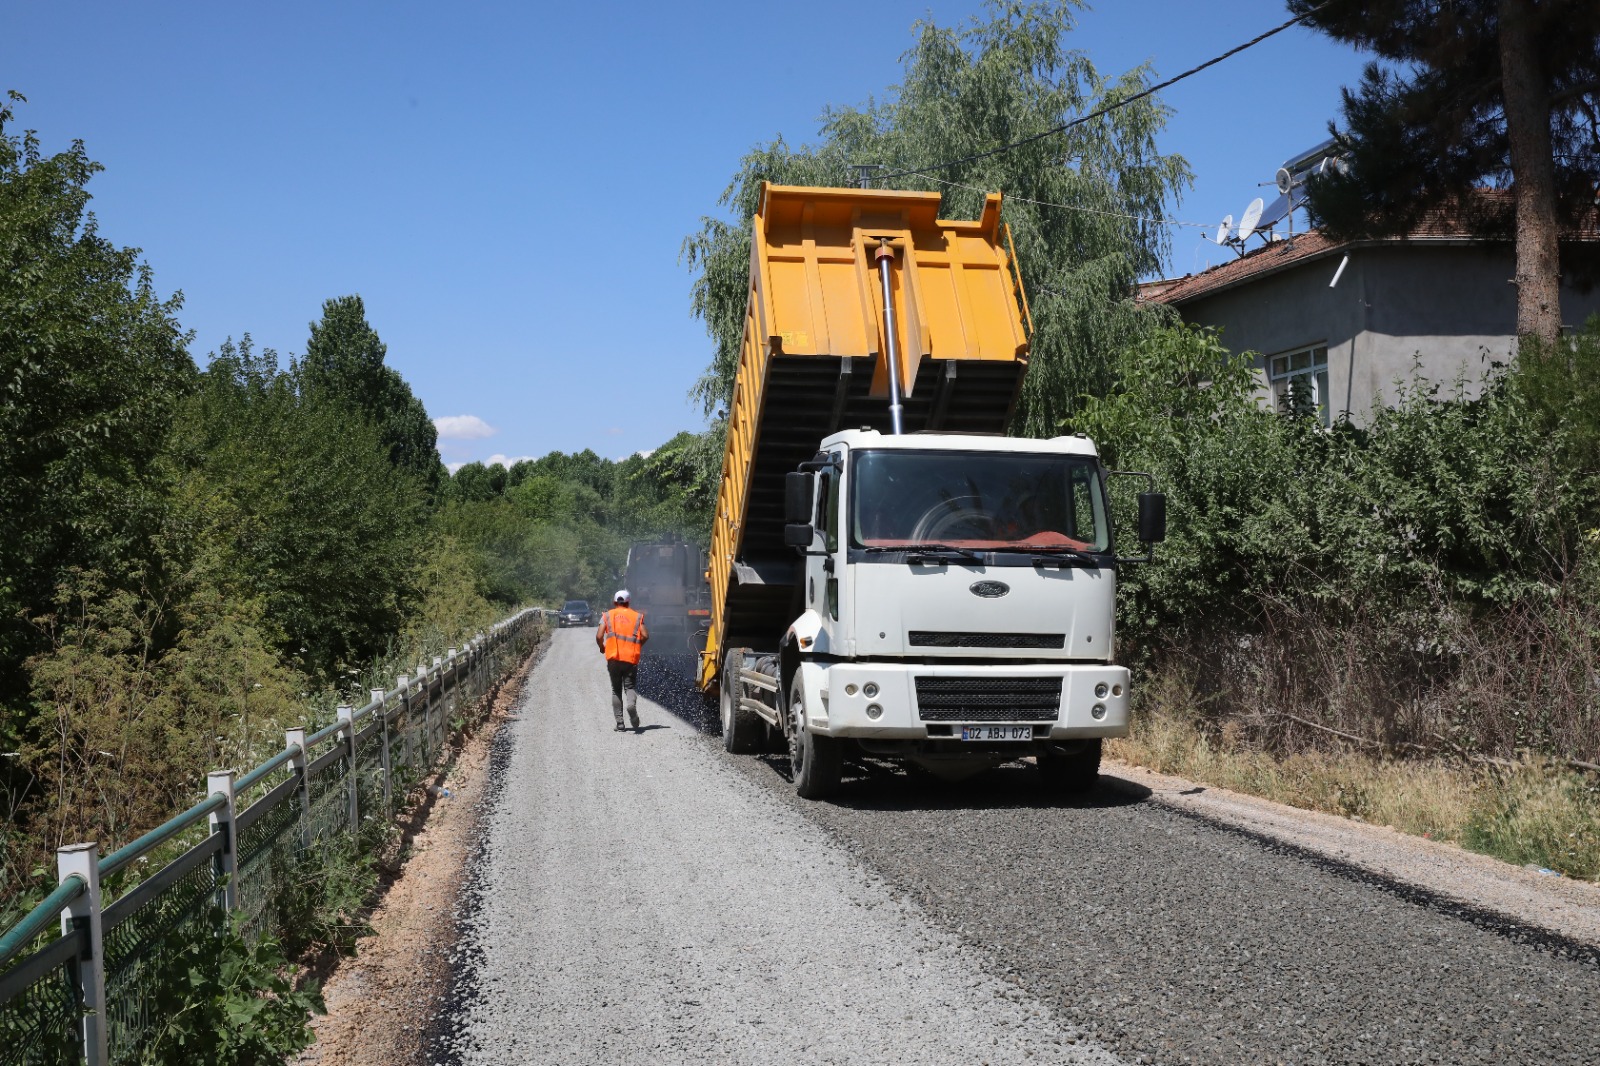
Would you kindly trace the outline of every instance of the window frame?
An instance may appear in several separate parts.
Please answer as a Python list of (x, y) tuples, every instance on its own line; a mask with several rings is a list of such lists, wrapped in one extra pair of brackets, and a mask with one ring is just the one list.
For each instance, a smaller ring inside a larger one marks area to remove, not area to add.
[[(1312, 398), (1317, 410), (1320, 423), (1325, 429), (1331, 426), (1331, 379), (1329, 356), (1329, 347), (1326, 342), (1315, 342), (1265, 356), (1263, 360), (1268, 392), (1275, 410), (1281, 413), (1287, 412), (1293, 382), (1300, 378), (1308, 378), (1312, 391)], [(1306, 365), (1297, 368), (1293, 364), (1297, 356), (1307, 356)], [(1284, 367), (1281, 371), (1275, 369), (1281, 360)]]

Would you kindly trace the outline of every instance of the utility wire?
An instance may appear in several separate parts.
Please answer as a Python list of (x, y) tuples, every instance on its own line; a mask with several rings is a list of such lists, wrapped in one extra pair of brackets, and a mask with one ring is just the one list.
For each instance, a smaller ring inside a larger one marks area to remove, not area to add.
[(931, 170), (942, 170), (998, 155), (1061, 133), (1138, 101), (1240, 53), (1297, 24), (1326, 7), (1333, 0), (1324, 0), (1323, 3), (1288, 21), (1264, 32), (1254, 38), (1175, 76), (1125, 99), (1103, 107), (1053, 128), (1020, 140), (989, 150), (941, 163), (879, 175), (877, 180), (881, 181)]
[[(1127, 219), (1143, 223), (1176, 227), (1209, 228), (1211, 224), (1164, 219), (1077, 205), (1046, 202), (1006, 193), (1006, 200), (1025, 202), (1040, 207), (1061, 209), (1075, 212)], [(904, 171), (906, 175), (921, 177), (941, 185), (968, 190), (982, 194), (992, 191), (976, 186), (940, 178), (918, 171)]]

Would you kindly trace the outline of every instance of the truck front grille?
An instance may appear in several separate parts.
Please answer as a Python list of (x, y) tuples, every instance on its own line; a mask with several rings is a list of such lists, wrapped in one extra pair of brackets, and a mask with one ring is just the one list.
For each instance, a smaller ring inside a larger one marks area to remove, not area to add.
[(1038, 678), (919, 676), (915, 680), (919, 716), (922, 721), (951, 722), (1054, 722), (1059, 716), (1063, 682), (1061, 678)]
[(1003, 649), (1059, 649), (1065, 647), (1065, 635), (1060, 633), (997, 633), (963, 632), (909, 631), (908, 638), (910, 646), (921, 647)]

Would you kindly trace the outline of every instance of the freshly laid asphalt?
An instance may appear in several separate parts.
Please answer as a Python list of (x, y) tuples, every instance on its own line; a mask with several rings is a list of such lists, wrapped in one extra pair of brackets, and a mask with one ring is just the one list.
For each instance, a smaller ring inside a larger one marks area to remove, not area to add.
[(529, 681), (519, 716), (499, 739), (495, 800), (466, 897), (456, 984), (430, 1061), (472, 1063), (903, 1063), (1102, 1062), (1211, 1063), (1600, 1063), (1600, 953), (1457, 908), (1425, 893), (1168, 808), (1131, 790), (1106, 787), (1084, 803), (1053, 801), (1020, 764), (953, 786), (880, 765), (857, 768), (834, 803), (796, 799), (782, 759), (727, 755), (705, 730), (705, 710), (682, 677), (648, 660), (640, 683), (645, 733), (612, 733), (605, 671), (587, 631), (561, 631)]

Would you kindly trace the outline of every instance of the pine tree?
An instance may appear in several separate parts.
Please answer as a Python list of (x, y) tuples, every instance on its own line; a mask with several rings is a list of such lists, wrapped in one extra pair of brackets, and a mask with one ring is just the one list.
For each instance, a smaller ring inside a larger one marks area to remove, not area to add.
[[(1333, 237), (1349, 238), (1407, 233), (1427, 213), (1443, 208), (1463, 217), (1475, 234), (1515, 238), (1518, 336), (1551, 343), (1559, 335), (1561, 278), (1589, 284), (1600, 272), (1600, 253), (1593, 244), (1561, 240), (1585, 227), (1593, 233), (1600, 164), (1600, 6), (1586, 0), (1289, 0), (1289, 9), (1315, 28), (1379, 57), (1365, 69), (1359, 88), (1344, 91), (1344, 129), (1334, 131), (1346, 152), (1347, 170), (1314, 178), (1309, 185), (1312, 215)], [(1481, 196), (1484, 188), (1509, 189), (1510, 196)]]

